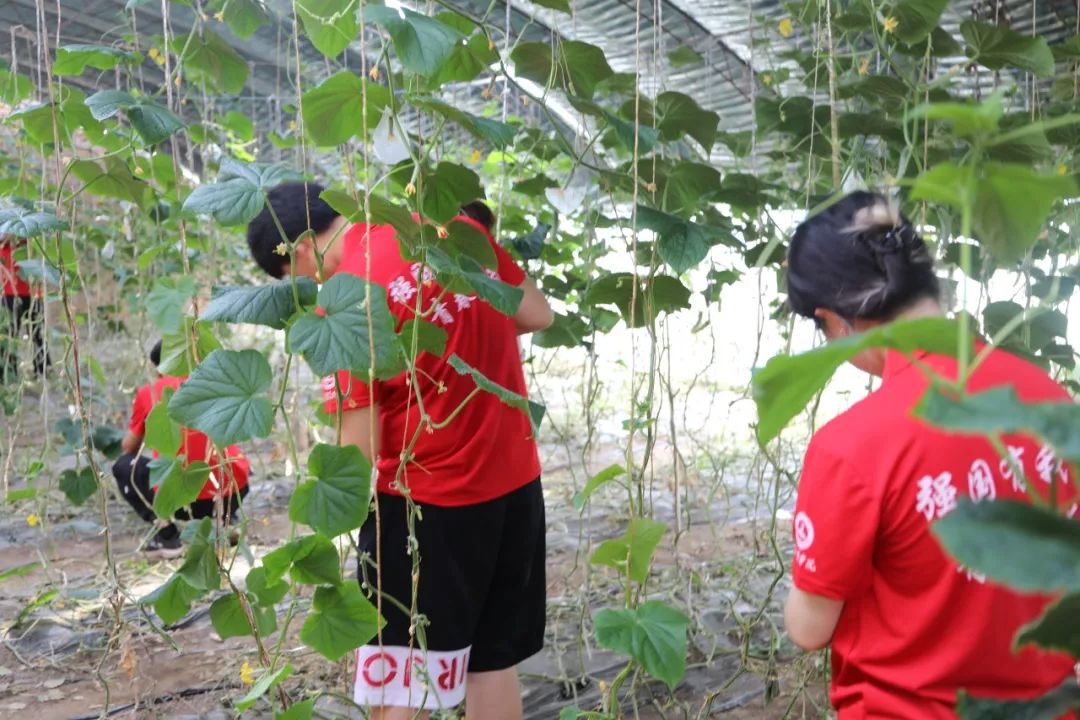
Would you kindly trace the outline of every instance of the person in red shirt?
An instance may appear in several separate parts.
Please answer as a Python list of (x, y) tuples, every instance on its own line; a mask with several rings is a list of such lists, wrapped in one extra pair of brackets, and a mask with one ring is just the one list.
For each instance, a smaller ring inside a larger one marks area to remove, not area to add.
[[(882, 378), (881, 387), (816, 432), (807, 450), (799, 484), (794, 521), (793, 587), (785, 606), (785, 622), (791, 641), (807, 651), (832, 645), (831, 701), (841, 720), (868, 718), (954, 719), (957, 691), (1004, 700), (1034, 698), (1072, 676), (1074, 659), (1028, 646), (1014, 653), (1011, 642), (1019, 627), (1039, 616), (1051, 597), (1016, 593), (951, 560), (931, 532), (931, 524), (951, 511), (961, 495), (978, 502), (1027, 499), (1026, 483), (1045, 497), (1055, 483), (1064, 514), (1077, 515), (1074, 471), (1055, 457), (1052, 447), (1024, 434), (1003, 437), (1013, 462), (1002, 460), (989, 441), (977, 436), (948, 434), (913, 417), (911, 412), (930, 384), (926, 374), (902, 353), (873, 348), (852, 359), (858, 368)], [(814, 319), (829, 341), (900, 318), (941, 315), (938, 284), (927, 247), (909, 222), (881, 195), (856, 191), (797, 227), (788, 254), (789, 305), (797, 314)], [(970, 393), (1010, 383), (1024, 402), (1070, 401), (1070, 396), (1041, 369), (1002, 350), (994, 348), (966, 384)], [(915, 356), (938, 375), (957, 379), (956, 360), (922, 352)]]
[(18, 376), (18, 361), (17, 342), (24, 330), (28, 331), (34, 346), (34, 370), (37, 375), (43, 375), (51, 362), (45, 343), (44, 332), (44, 304), (40, 290), (32, 287), (19, 273), (19, 265), (14, 260), (14, 252), (22, 243), (11, 235), (0, 236), (0, 283), (3, 287), (4, 302), (6, 317), (2, 332), (6, 336), (0, 340), (0, 384)]
[[(122, 496), (145, 522), (159, 524), (157, 532), (144, 546), (144, 550), (167, 556), (178, 556), (181, 550), (180, 533), (174, 522), (159, 521), (152, 507), (158, 486), (151, 486), (150, 460), (140, 452), (146, 431), (146, 421), (156, 404), (160, 402), (166, 388), (177, 389), (186, 378), (165, 376), (158, 373), (158, 379), (139, 388), (136, 393), (130, 422), (122, 443), (123, 455), (114, 462), (112, 470)], [(232, 523), (248, 490), (249, 461), (236, 445), (226, 448), (224, 463), (219, 459), (205, 434), (182, 427), (182, 440), (177, 456), (185, 455), (184, 467), (196, 461), (206, 462), (211, 468), (210, 476), (197, 498), (188, 508), (177, 511), (175, 519), (186, 520), (215, 516), (215, 501), (220, 495), (223, 505), (223, 515)], [(155, 368), (159, 365), (162, 345), (159, 339), (148, 355)], [(160, 455), (153, 451), (154, 459)]]
[[(343, 272), (367, 278), (386, 289), (389, 307), (400, 328), (419, 313), (446, 332), (446, 349), (440, 356), (423, 351), (416, 360), (417, 387), (412, 387), (406, 373), (370, 385), (344, 371), (322, 382), (327, 412), (341, 412), (341, 442), (357, 445), (376, 465), (379, 521), (373, 512), (359, 533), (361, 583), (397, 600), (381, 604), (387, 623), (377, 639), (357, 652), (355, 702), (372, 708), (375, 718), (411, 718), (421, 711), (455, 707), (464, 699), (471, 720), (513, 720), (523, 715), (515, 665), (542, 649), (545, 623), (545, 523), (538, 454), (529, 419), (451, 368), (446, 359), (455, 354), (492, 381), (522, 396), (527, 395), (517, 336), (549, 326), (553, 314), (541, 293), (490, 234), (493, 216), (483, 203), (469, 203), (452, 222), (465, 224), (484, 235), (499, 260), (487, 275), (524, 290), (517, 313), (507, 317), (471, 293), (443, 293), (429, 268), (402, 258), (392, 226), (350, 224), (319, 198), (322, 188), (313, 184), (285, 184), (269, 192), (268, 202), (291, 243), (310, 229), (316, 234), (296, 247), (294, 267), (279, 251), (283, 239), (267, 208), (248, 227), (248, 243), (258, 264), (274, 278), (293, 274), (320, 279), (315, 252), (322, 254), (321, 279)], [(420, 553), (415, 612), (428, 619), (421, 648), (410, 611), (413, 598), (413, 557), (409, 550), (410, 524)], [(424, 428), (404, 465), (400, 458), (422, 420), (416, 394), (436, 426), (461, 409), (447, 425)], [(412, 523), (410, 503), (420, 511)], [(373, 568), (380, 551), (382, 567)]]

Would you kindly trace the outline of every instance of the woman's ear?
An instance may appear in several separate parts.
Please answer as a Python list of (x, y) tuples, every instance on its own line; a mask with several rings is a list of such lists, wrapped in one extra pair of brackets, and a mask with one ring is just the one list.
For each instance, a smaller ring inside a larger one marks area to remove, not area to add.
[(830, 340), (841, 338), (849, 335), (853, 332), (853, 328), (847, 321), (834, 311), (826, 308), (817, 308), (814, 313), (826, 338)]

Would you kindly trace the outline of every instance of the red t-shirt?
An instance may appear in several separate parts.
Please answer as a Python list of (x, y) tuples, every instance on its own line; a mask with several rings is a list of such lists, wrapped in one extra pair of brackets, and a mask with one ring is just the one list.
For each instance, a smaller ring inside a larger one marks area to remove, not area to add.
[[(504, 495), (539, 477), (540, 463), (529, 420), (523, 412), (502, 403), (495, 395), (481, 390), (445, 428), (422, 433), (400, 478), (415, 501), (444, 506), (475, 504)], [(442, 327), (449, 337), (442, 358), (423, 352), (416, 360), (421, 396), (428, 414), (437, 423), (450, 415), (476, 387), (472, 378), (458, 374), (445, 360), (453, 353), (494, 382), (524, 397), (527, 393), (514, 321), (474, 295), (447, 294), (426, 320)], [(430, 269), (418, 280), (420, 264), (402, 259), (393, 227), (355, 224), (344, 235), (343, 256), (337, 271), (364, 276), (370, 246), (371, 281), (387, 289), (389, 308), (397, 320), (397, 330), (414, 314), (419, 282), (423, 283), (423, 303), (429, 307), (441, 293)], [(378, 403), (380, 438), (377, 487), (380, 492), (396, 493), (392, 485), (398, 471), (400, 455), (419, 424), (420, 413), (406, 374), (374, 383), (374, 394), (366, 383), (345, 371), (337, 374), (347, 410)], [(519, 286), (526, 276), (481, 224), (467, 218), (457, 217), (485, 234), (498, 256), (498, 268), (487, 272), (510, 285)], [(332, 375), (323, 381), (325, 408), (330, 414), (338, 411), (335, 381)]]
[[(1072, 674), (1074, 659), (1027, 646), (1017, 654), (1010, 648), (1018, 627), (1038, 617), (1051, 598), (1045, 595), (1018, 594), (958, 565), (946, 555), (930, 530), (930, 523), (948, 513), (962, 494), (978, 501), (1027, 498), (1021, 482), (986, 440), (977, 436), (948, 434), (910, 415), (929, 384), (924, 374), (899, 352), (888, 354), (882, 387), (822, 428), (811, 440), (800, 479), (794, 526), (796, 549), (792, 573), (795, 585), (806, 592), (845, 601), (833, 638), (831, 700), (841, 720), (868, 718), (952, 718), (958, 688), (977, 696), (1018, 699), (1038, 696)], [(967, 386), (971, 393), (1011, 383), (1022, 402), (1071, 401), (1070, 396), (1038, 367), (997, 349), (978, 368)], [(1056, 474), (1065, 513), (1076, 516), (1075, 492), (1068, 483), (1071, 468), (1057, 461), (1051, 448), (1030, 436), (1005, 436), (1004, 441), (1030, 481), (1044, 494)], [(957, 378), (955, 359), (927, 355), (923, 359), (937, 374)]]
[[(211, 475), (198, 497), (199, 500), (213, 500), (219, 493), (219, 487), (225, 496), (247, 486), (250, 466), (248, 460), (235, 444), (225, 449), (227, 461), (223, 464), (218, 461), (216, 454), (209, 453), (210, 443), (206, 434), (183, 427), (181, 446), (177, 454), (186, 454), (185, 466), (196, 461), (206, 462), (211, 468)], [(136, 394), (129, 429), (134, 434), (144, 436), (146, 432), (145, 422), (155, 404), (161, 399), (165, 387), (176, 390), (186, 378), (162, 376), (153, 383), (140, 387)], [(159, 456), (158, 451), (152, 451), (155, 458)]]
[(18, 273), (18, 265), (13, 258), (14, 245), (9, 242), (0, 242), (0, 282), (2, 282), (4, 296), (11, 296), (30, 297), (32, 293), (32, 288)]

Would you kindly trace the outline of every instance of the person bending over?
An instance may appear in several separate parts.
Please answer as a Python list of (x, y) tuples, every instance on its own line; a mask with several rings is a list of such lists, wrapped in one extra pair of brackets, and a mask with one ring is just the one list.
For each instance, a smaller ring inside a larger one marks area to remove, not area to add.
[[(841, 720), (862, 718), (953, 719), (957, 691), (1001, 699), (1033, 698), (1054, 687), (1072, 674), (1073, 659), (1028, 646), (1014, 653), (1011, 642), (1019, 627), (1039, 616), (1050, 597), (1018, 594), (958, 565), (945, 554), (929, 527), (953, 508), (961, 495), (983, 503), (1001, 499), (1027, 501), (1026, 481), (1045, 497), (1053, 482), (1068, 514), (1076, 516), (1074, 471), (1055, 457), (1051, 447), (1023, 434), (1002, 438), (1016, 466), (1001, 460), (989, 441), (978, 436), (950, 435), (911, 416), (913, 409), (928, 387), (928, 377), (901, 352), (871, 348), (852, 359), (854, 366), (883, 379), (879, 388), (819, 430), (809, 443), (799, 484), (794, 521), (793, 587), (785, 606), (785, 623), (792, 642), (808, 651), (832, 646), (831, 701)], [(797, 227), (788, 254), (789, 305), (797, 314), (813, 319), (829, 341), (900, 319), (942, 315), (938, 284), (927, 248), (912, 225), (882, 195), (856, 191)], [(968, 393), (1011, 384), (1024, 402), (1070, 401), (1069, 394), (1036, 365), (994, 348), (968, 379)], [(956, 380), (958, 371), (955, 359), (918, 351), (913, 355), (937, 374)]]
[[(524, 396), (527, 392), (516, 336), (549, 326), (553, 316), (546, 299), (491, 235), (492, 212), (481, 202), (468, 203), (454, 220), (482, 233), (499, 260), (487, 273), (525, 291), (514, 317), (503, 315), (471, 293), (443, 293), (430, 270), (402, 259), (394, 229), (387, 225), (350, 224), (318, 197), (323, 188), (311, 183), (281, 185), (267, 197), (290, 242), (312, 230), (296, 249), (294, 266), (277, 251), (283, 240), (267, 208), (248, 226), (248, 242), (256, 262), (275, 279), (291, 274), (317, 278), (316, 250), (322, 254), (322, 279), (341, 272), (366, 277), (370, 252), (370, 280), (385, 288), (398, 328), (421, 313), (448, 334), (444, 354), (421, 353), (415, 362), (418, 387), (412, 387), (405, 374), (369, 385), (344, 372), (322, 381), (327, 412), (341, 412), (341, 442), (355, 444), (376, 463), (379, 524), (373, 512), (358, 534), (360, 555), (374, 558), (381, 549), (381, 592), (397, 600), (381, 604), (387, 623), (376, 640), (358, 651), (354, 700), (373, 709), (375, 718), (412, 718), (419, 711), (454, 707), (464, 699), (469, 720), (513, 720), (523, 715), (515, 665), (542, 649), (545, 623), (545, 523), (538, 454), (529, 419), (488, 392), (476, 392), (476, 382), (449, 367), (447, 360), (453, 353), (496, 383)], [(413, 605), (413, 558), (408, 553), (407, 494), (420, 510), (414, 527), (420, 556), (416, 611), (427, 618), (425, 653), (419, 648), (407, 609)], [(434, 425), (425, 427), (399, 475), (400, 457), (421, 422), (417, 393)], [(376, 571), (361, 559), (360, 578), (376, 586)], [(442, 428), (441, 424), (464, 403), (460, 413)]]
[[(157, 519), (152, 507), (158, 486), (151, 486), (150, 459), (140, 453), (146, 430), (146, 420), (157, 403), (161, 401), (165, 388), (178, 389), (186, 378), (165, 376), (157, 372), (157, 380), (140, 387), (136, 393), (129, 426), (122, 440), (123, 455), (114, 462), (112, 470), (122, 496), (145, 522), (159, 524), (157, 531), (143, 549), (166, 556), (178, 556), (181, 551), (180, 532), (174, 523)], [(177, 511), (174, 519), (185, 520), (215, 517), (215, 501), (220, 495), (224, 516), (233, 523), (243, 498), (248, 493), (249, 461), (236, 445), (227, 447), (224, 462), (213, 451), (208, 437), (203, 433), (182, 427), (182, 441), (177, 455), (185, 455), (184, 467), (196, 461), (206, 462), (212, 468), (209, 478), (190, 508)], [(160, 340), (150, 350), (149, 357), (155, 368), (159, 367), (162, 344)], [(153, 456), (158, 458), (159, 452), (153, 451)]]
[(6, 314), (2, 332), (5, 337), (0, 338), (0, 383), (5, 383), (16, 378), (18, 374), (18, 342), (24, 330), (28, 332), (34, 347), (33, 369), (38, 376), (43, 375), (51, 362), (45, 343), (44, 330), (44, 301), (40, 287), (33, 287), (19, 273), (19, 265), (13, 259), (14, 250), (22, 244), (13, 236), (0, 234), (0, 283), (3, 287), (4, 303)]

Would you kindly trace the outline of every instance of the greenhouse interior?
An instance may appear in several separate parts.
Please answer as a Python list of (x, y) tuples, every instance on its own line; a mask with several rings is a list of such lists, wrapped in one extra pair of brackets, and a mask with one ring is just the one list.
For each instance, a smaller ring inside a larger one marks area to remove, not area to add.
[(1063, 719), (1080, 717), (1080, 324), (1073, 309), (1080, 276), (1080, 3), (1076, 0), (184, 0), (0, 0), (0, 503), (0, 717), (77, 720), (113, 718), (462, 720)]

